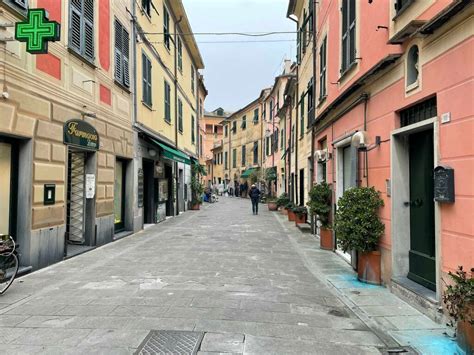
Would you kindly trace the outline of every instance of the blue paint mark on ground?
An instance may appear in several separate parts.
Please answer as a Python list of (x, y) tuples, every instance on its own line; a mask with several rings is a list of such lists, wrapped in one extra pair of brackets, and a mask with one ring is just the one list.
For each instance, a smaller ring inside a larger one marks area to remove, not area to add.
[(329, 278), (332, 283), (344, 282), (345, 283), (344, 288), (375, 289), (384, 288), (383, 286), (370, 284), (359, 281), (356, 275), (352, 274), (345, 273), (343, 274), (331, 275)]
[(466, 353), (457, 345), (456, 341), (447, 337), (439, 336), (424, 336), (423, 339), (413, 339), (413, 345), (424, 354), (450, 355), (454, 354), (459, 355), (466, 355)]

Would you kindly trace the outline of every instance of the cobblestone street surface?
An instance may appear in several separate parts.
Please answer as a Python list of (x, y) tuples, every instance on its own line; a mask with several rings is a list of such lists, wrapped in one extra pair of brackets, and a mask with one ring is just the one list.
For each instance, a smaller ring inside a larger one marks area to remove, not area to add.
[[(321, 354), (379, 354), (383, 348), (396, 346), (391, 337), (357, 316), (337, 290), (320, 277), (322, 271), (308, 261), (324, 255), (335, 274), (344, 268), (344, 262), (334, 254), (320, 251), (318, 242), (311, 236), (302, 234), (276, 213), (268, 212), (266, 206), (261, 206), (261, 214), (253, 217), (249, 200), (222, 198), (219, 202), (208, 206), (198, 212), (190, 212), (113, 243), (18, 279), (7, 293), (0, 297), (0, 352), (10, 354), (20, 353), (95, 354), (129, 354), (135, 352), (151, 330), (171, 330), (203, 332), (199, 354), (220, 353), (262, 354), (266, 353)], [(400, 316), (400, 309), (408, 316), (418, 317), (416, 326), (426, 324), (422, 331), (436, 331), (435, 326), (404, 304), (392, 303), (391, 307)], [(366, 307), (375, 307), (368, 298), (375, 299), (362, 288), (353, 293), (366, 298)], [(340, 283), (351, 284), (350, 280), (339, 279)], [(386, 294), (382, 292), (377, 299), (382, 301)], [(405, 322), (398, 316), (398, 323)]]

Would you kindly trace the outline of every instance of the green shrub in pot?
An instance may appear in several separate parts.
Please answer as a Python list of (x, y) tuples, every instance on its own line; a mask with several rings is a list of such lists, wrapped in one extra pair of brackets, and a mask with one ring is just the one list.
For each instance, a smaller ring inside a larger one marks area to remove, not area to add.
[(334, 228), (337, 236), (338, 244), (345, 252), (351, 250), (356, 250), (360, 252), (369, 252), (377, 250), (379, 240), (383, 234), (385, 226), (381, 221), (378, 215), (378, 211), (384, 204), (377, 191), (372, 187), (356, 187), (345, 191), (343, 195), (338, 201), (338, 208), (335, 217)]
[(332, 227), (330, 221), (331, 205), (332, 191), (330, 187), (326, 182), (322, 182), (313, 186), (309, 193), (309, 200), (307, 204), (310, 212), (318, 217), (318, 219), (321, 223), (321, 227), (327, 229), (331, 229)]

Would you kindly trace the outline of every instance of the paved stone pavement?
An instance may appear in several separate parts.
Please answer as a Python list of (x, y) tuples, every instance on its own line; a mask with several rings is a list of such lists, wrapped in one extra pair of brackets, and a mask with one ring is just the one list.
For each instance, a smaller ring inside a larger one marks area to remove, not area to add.
[(201, 344), (201, 354), (232, 353), (261, 354), (380, 354), (380, 349), (392, 344), (382, 332), (370, 329), (346, 304), (343, 299), (307, 262), (307, 250), (318, 251), (318, 243), (310, 236), (306, 236), (283, 222), (281, 217), (262, 206), (260, 216), (252, 216), (249, 200), (221, 198), (220, 202), (210, 205), (198, 212), (188, 212), (139, 233), (23, 277), (15, 282), (7, 294), (0, 296), (0, 353), (104, 354), (129, 354), (134, 352), (151, 330), (182, 330), (207, 332)]

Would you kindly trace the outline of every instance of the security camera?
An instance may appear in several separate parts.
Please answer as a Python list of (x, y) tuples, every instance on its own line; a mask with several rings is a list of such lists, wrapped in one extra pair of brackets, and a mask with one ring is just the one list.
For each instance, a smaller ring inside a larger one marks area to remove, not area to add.
[(9, 99), (9, 95), (8, 91), (3, 91), (2, 94), (2, 98), (5, 99)]

